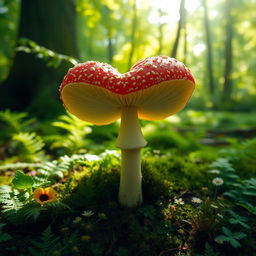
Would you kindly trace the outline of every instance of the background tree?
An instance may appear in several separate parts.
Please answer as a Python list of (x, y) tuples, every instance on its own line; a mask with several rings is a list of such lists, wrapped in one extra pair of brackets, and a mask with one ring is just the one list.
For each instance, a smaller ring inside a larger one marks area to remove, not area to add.
[(187, 40), (188, 36), (187, 29), (187, 16), (188, 14), (186, 8), (184, 11), (184, 15), (183, 30), (184, 38), (183, 53), (183, 61), (185, 65), (187, 61), (188, 43)]
[[(60, 105), (58, 91), (58, 87), (70, 63), (63, 63), (56, 69), (46, 66), (44, 62), (34, 56), (22, 52), (18, 52), (15, 57), (8, 77), (1, 87), (2, 91), (1, 96), (1, 108), (9, 108), (17, 110), (23, 110), (28, 107), (39, 114), (44, 115), (46, 107), (49, 113), (58, 111)], [(23, 0), (21, 3), (21, 8), (18, 34), (18, 38), (27, 38), (33, 40), (38, 44), (57, 52), (71, 56), (78, 57), (76, 41), (76, 15), (74, 1), (70, 0), (63, 1), (61, 0)]]
[(226, 30), (225, 47), (225, 65), (224, 74), (223, 95), (223, 101), (225, 102), (230, 99), (232, 90), (232, 79), (231, 75), (232, 75), (233, 54), (233, 23), (234, 21), (232, 13), (233, 1), (234, 0), (226, 0), (225, 12), (226, 20), (226, 27), (225, 32)]
[(185, 0), (181, 0), (180, 4), (179, 15), (180, 13), (180, 18), (179, 18), (177, 30), (175, 39), (171, 53), (171, 57), (176, 58), (178, 49), (179, 42), (182, 28), (184, 24), (185, 8)]
[(162, 53), (163, 47), (163, 43), (164, 31), (163, 31), (165, 24), (162, 19), (163, 17), (164, 12), (163, 11), (160, 7), (158, 10), (159, 16), (158, 32), (158, 41), (159, 45), (157, 53), (159, 55), (163, 54)]
[(209, 90), (211, 97), (213, 97), (215, 92), (215, 88), (213, 70), (213, 65), (212, 48), (212, 44), (210, 26), (209, 22), (208, 11), (207, 0), (202, 0), (204, 11), (204, 23), (205, 33), (207, 52), (207, 72), (209, 79)]
[(137, 20), (137, 5), (136, 0), (132, 0), (132, 14), (133, 12), (132, 19), (131, 31), (130, 42), (131, 43), (130, 52), (128, 58), (128, 63), (127, 70), (129, 70), (132, 64), (133, 58), (134, 53), (136, 44), (136, 30), (138, 25)]

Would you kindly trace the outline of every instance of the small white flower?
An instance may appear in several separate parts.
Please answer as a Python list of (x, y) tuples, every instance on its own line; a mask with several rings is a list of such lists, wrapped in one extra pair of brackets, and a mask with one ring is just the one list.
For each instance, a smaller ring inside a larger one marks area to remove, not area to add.
[(192, 200), (190, 200), (194, 203), (197, 203), (198, 204), (202, 203), (202, 200), (201, 199), (196, 197), (192, 197)]
[(90, 211), (84, 211), (82, 214), (82, 216), (87, 217), (89, 217), (93, 215), (95, 213), (93, 212), (89, 210)]
[(182, 205), (184, 204), (184, 200), (183, 202), (182, 198), (178, 198), (180, 199), (175, 199), (174, 202), (175, 204)]
[(223, 184), (224, 182), (222, 178), (217, 177), (212, 180), (213, 185), (218, 186), (224, 185)]
[(216, 174), (220, 174), (220, 171), (216, 169), (212, 169), (214, 170), (209, 170), (208, 173)]
[(85, 154), (86, 158), (89, 162), (96, 161), (100, 160), (100, 157), (96, 155), (90, 154), (86, 154), (86, 156)]

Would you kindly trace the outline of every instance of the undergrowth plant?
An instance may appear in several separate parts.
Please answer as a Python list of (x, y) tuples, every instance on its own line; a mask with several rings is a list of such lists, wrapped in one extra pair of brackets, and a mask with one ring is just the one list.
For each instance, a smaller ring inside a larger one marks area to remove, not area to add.
[(79, 150), (85, 150), (87, 147), (86, 135), (90, 133), (91, 133), (92, 129), (88, 126), (92, 125), (90, 124), (82, 121), (77, 118), (68, 112), (67, 111), (67, 115), (63, 115), (59, 116), (59, 120), (52, 123), (54, 127), (60, 128), (60, 134), (57, 134), (49, 136), (46, 139), (51, 142), (51, 149), (65, 148), (66, 153), (70, 154), (74, 154), (79, 152)]
[(20, 161), (36, 162), (41, 161), (42, 161), (46, 160), (46, 156), (44, 151), (43, 149), (45, 144), (44, 143), (42, 138), (34, 133), (20, 133), (12, 135), (12, 139), (11, 150), (15, 151)]
[[(232, 247), (236, 248), (241, 246), (240, 240), (246, 237), (251, 231), (251, 226), (247, 223), (249, 217), (251, 218), (256, 212), (253, 211), (254, 207), (256, 209), (255, 205), (256, 193), (256, 179), (252, 178), (248, 180), (241, 179), (234, 168), (232, 164), (230, 159), (226, 158), (227, 159), (221, 158), (213, 162), (210, 166), (213, 170), (207, 171), (212, 174), (217, 175), (219, 179), (223, 179), (223, 184), (224, 188), (222, 191), (222, 195), (226, 197), (228, 200), (232, 199), (232, 205), (233, 209), (231, 208), (224, 212), (226, 221), (226, 224), (229, 224), (229, 227), (222, 226), (221, 229), (222, 234), (216, 237), (215, 239), (218, 243), (222, 244), (224, 242), (229, 243)], [(242, 211), (238, 208), (241, 207), (245, 210)], [(256, 224), (254, 220), (251, 224), (251, 225)], [(235, 211), (240, 210), (241, 214)], [(244, 216), (246, 213), (247, 217)]]
[(11, 136), (11, 134), (23, 132), (28, 131), (31, 127), (32, 124), (36, 122), (36, 119), (34, 118), (28, 118), (28, 113), (22, 112), (13, 112), (8, 109), (4, 110), (6, 111), (0, 111), (0, 124), (2, 127), (2, 129), (8, 129), (8, 132)]

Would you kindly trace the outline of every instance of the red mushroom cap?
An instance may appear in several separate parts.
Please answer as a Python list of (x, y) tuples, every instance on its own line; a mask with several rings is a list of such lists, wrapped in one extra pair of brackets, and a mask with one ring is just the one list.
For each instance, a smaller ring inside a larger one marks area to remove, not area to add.
[(114, 68), (108, 64), (92, 61), (90, 61), (80, 64), (69, 70), (62, 83), (60, 88), (61, 98), (65, 106), (69, 111), (83, 120), (97, 124), (108, 124), (120, 118), (120, 109), (124, 106), (137, 106), (139, 118), (150, 120), (161, 119), (175, 113), (185, 106), (191, 96), (195, 86), (195, 81), (189, 69), (182, 63), (175, 59), (164, 56), (157, 57), (151, 57), (140, 61), (133, 66), (129, 72), (121, 74)]
[(101, 87), (109, 90), (112, 92), (123, 95), (142, 90), (158, 84), (161, 82), (171, 80), (189, 80), (195, 83), (194, 79), (189, 69), (182, 63), (173, 58), (170, 58), (166, 56), (159, 56), (155, 57), (150, 57), (137, 62), (128, 73), (121, 74), (114, 68), (107, 64), (94, 61), (90, 61), (80, 64), (69, 70), (62, 83), (60, 88), (60, 92), (67, 84), (76, 83), (85, 83)]

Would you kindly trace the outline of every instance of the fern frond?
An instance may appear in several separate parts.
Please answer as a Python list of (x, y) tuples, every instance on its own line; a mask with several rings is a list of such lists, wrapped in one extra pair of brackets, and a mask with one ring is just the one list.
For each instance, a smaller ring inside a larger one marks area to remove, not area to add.
[(74, 65), (78, 64), (78, 60), (71, 56), (63, 55), (51, 50), (46, 48), (27, 38), (20, 38), (19, 41), (19, 45), (16, 49), (16, 51), (21, 51), (27, 53), (33, 54), (38, 58), (43, 59), (47, 64), (47, 66), (51, 67), (51, 66), (56, 68), (64, 61), (66, 61)]
[(87, 161), (86, 155), (81, 155), (75, 154), (70, 157), (66, 155), (61, 157), (60, 158), (59, 160), (55, 160), (51, 162), (47, 162), (38, 169), (38, 172), (42, 175), (46, 177), (56, 177), (63, 178), (65, 173), (69, 171), (72, 167), (73, 165), (78, 164), (78, 163), (82, 165), (88, 163), (88, 159)]
[(28, 203), (29, 198), (29, 194), (26, 192), (21, 193), (17, 190), (12, 190), (10, 186), (3, 185), (5, 186), (0, 186), (0, 204), (2, 204), (2, 212), (5, 217), (10, 221), (13, 223), (19, 223), (23, 216), (21, 213), (22, 208)]
[(38, 168), (42, 166), (42, 164), (38, 163), (31, 163), (21, 162), (17, 162), (15, 163), (7, 164), (0, 166), (0, 170), (19, 170), (17, 169), (22, 170), (27, 168), (31, 169), (32, 168)]
[(28, 220), (33, 219), (31, 220), (36, 221), (38, 218), (41, 212), (41, 211), (46, 210), (46, 209), (42, 207), (39, 204), (38, 206), (34, 206), (27, 208), (23, 210), (24, 217)]
[(41, 234), (41, 235), (40, 239), (36, 241), (34, 240), (31, 241), (33, 247), (30, 247), (29, 250), (31, 256), (47, 256), (52, 255), (53, 250), (55, 250), (55, 248), (59, 247), (59, 238), (54, 235), (51, 230), (50, 226), (48, 226)]
[(65, 136), (61, 136), (57, 137), (56, 136), (52, 137), (53, 141), (52, 148), (64, 148), (70, 151), (70, 153), (74, 153), (78, 151), (80, 149), (85, 147), (85, 136), (89, 133), (91, 132), (91, 128), (87, 126), (91, 125), (91, 124), (84, 122), (67, 112), (67, 115), (63, 115), (59, 117), (59, 121), (53, 122), (53, 126), (57, 127), (62, 129), (65, 134)]
[(13, 135), (13, 141), (14, 147), (19, 148), (20, 150), (20, 154), (24, 160), (32, 161), (36, 161), (43, 160), (45, 157), (44, 150), (43, 152), (44, 143), (41, 137), (37, 135), (34, 133), (19, 133)]
[(3, 185), (5, 186), (0, 186), (0, 202), (2, 205), (2, 212), (7, 212), (12, 210), (17, 211), (22, 208), (23, 204), (18, 197), (19, 193), (17, 190), (12, 191), (11, 187), (9, 186)]
[(34, 117), (33, 119), (27, 119), (28, 115), (27, 113), (23, 112), (20, 113), (12, 112), (8, 109), (4, 111), (0, 111), (0, 121), (1, 121), (7, 125), (10, 130), (10, 134), (15, 133), (23, 132), (27, 130), (27, 126), (28, 127), (35, 121)]

